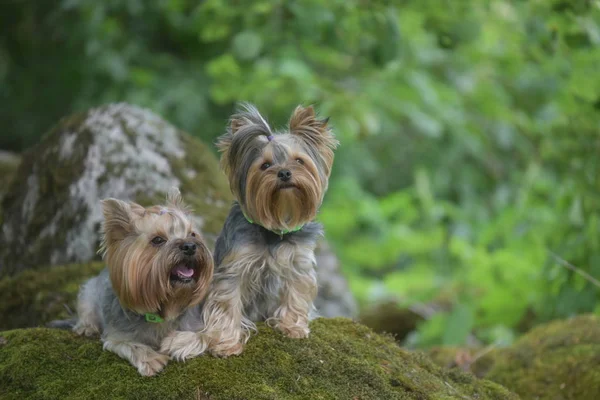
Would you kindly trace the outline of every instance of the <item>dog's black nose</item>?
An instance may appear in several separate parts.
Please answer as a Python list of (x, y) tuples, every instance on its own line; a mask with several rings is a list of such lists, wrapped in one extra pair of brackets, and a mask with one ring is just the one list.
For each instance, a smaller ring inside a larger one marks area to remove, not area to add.
[(290, 170), (286, 169), (283, 169), (278, 172), (278, 177), (281, 181), (286, 182), (290, 180), (292, 176), (292, 174)]
[(181, 245), (180, 244), (180, 249), (187, 255), (193, 255), (195, 252), (197, 247), (196, 244), (188, 242)]

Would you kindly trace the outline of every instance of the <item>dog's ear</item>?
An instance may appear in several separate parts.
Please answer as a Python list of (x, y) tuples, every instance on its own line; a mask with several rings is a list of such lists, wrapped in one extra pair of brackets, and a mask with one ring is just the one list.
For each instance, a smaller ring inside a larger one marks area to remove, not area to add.
[(263, 135), (267, 136), (272, 135), (271, 129), (266, 121), (254, 106), (248, 103), (240, 103), (237, 108), (236, 113), (231, 116), (226, 133), (219, 137), (216, 143), (217, 148), (221, 154), (221, 168), (228, 174), (232, 167), (230, 163), (230, 151), (236, 135), (242, 141), (236, 143), (244, 143), (249, 140), (251, 140), (257, 136)]
[[(103, 239), (104, 247), (111, 244), (122, 240), (135, 229), (132, 225), (133, 212), (131, 204), (117, 199), (110, 198), (101, 201), (104, 218), (103, 229)], [(135, 203), (134, 206), (141, 207)]]
[(304, 107), (300, 105), (294, 111), (289, 121), (289, 130), (291, 134), (301, 139), (307, 145), (312, 148), (317, 150), (321, 157), (321, 159), (328, 176), (332, 165), (334, 157), (334, 151), (339, 144), (329, 126), (329, 118), (318, 119), (312, 106)]
[(290, 118), (289, 125), (290, 133), (299, 137), (306, 141), (313, 146), (324, 146), (334, 150), (339, 143), (335, 138), (329, 126), (329, 118), (318, 119), (312, 106), (304, 107), (300, 105), (295, 109)]

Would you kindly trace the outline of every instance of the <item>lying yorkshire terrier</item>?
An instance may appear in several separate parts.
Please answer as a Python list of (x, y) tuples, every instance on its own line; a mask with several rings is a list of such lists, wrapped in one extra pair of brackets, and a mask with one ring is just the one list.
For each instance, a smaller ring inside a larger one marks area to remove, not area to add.
[(222, 153), (221, 165), (229, 179), (231, 189), (236, 199), (216, 244), (215, 255), (216, 272), (206, 301), (202, 308), (203, 329), (199, 332), (175, 332), (163, 342), (162, 351), (181, 360), (199, 355), (207, 349), (214, 355), (224, 357), (241, 353), (255, 322), (265, 320), (290, 338), (306, 338), (309, 334), (308, 324), (317, 290), (314, 249), (322, 228), (314, 220), (327, 188), (337, 142), (328, 126), (328, 120), (318, 120), (312, 107), (296, 109), (290, 119), (288, 132), (274, 133), (255, 107), (246, 105), (242, 111), (232, 117), (227, 133), (222, 136), (216, 145)]
[[(187, 209), (183, 204), (178, 190), (174, 189), (169, 192), (166, 205), (144, 208), (138, 204), (109, 199), (102, 201), (104, 217), (102, 251), (108, 267), (99, 275), (86, 282), (80, 290), (77, 307), (77, 321), (73, 328), (77, 334), (89, 336), (100, 333), (104, 349), (115, 353), (135, 366), (141, 375), (151, 376), (162, 370), (170, 356), (159, 351), (163, 338), (177, 329), (194, 330), (200, 327), (193, 324), (199, 320), (196, 306), (205, 296), (213, 275), (213, 262), (212, 255), (194, 229)], [(59, 327), (72, 326), (73, 321), (56, 321), (50, 326)]]

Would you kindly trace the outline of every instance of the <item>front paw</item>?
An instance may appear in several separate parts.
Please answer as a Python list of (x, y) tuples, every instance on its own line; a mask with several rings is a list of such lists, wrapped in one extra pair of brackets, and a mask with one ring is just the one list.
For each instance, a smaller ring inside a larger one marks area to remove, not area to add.
[(163, 369), (168, 362), (169, 356), (165, 354), (155, 353), (149, 355), (145, 358), (138, 360), (134, 365), (138, 370), (139, 373), (144, 376), (152, 376), (163, 370)]
[(308, 326), (296, 325), (286, 325), (281, 323), (277, 325), (277, 329), (281, 332), (288, 337), (296, 339), (308, 338), (309, 336), (310, 330)]
[(210, 351), (213, 356), (218, 357), (224, 358), (235, 355), (235, 356), (240, 355), (243, 351), (243, 344), (238, 342), (232, 343), (220, 343), (211, 347)]
[(206, 341), (197, 333), (189, 331), (177, 331), (170, 334), (162, 340), (160, 352), (169, 354), (171, 358), (181, 362), (201, 355), (207, 349)]
[(89, 337), (95, 336), (99, 335), (99, 331), (97, 326), (91, 325), (87, 325), (79, 323), (78, 323), (74, 326), (73, 330), (77, 335)]

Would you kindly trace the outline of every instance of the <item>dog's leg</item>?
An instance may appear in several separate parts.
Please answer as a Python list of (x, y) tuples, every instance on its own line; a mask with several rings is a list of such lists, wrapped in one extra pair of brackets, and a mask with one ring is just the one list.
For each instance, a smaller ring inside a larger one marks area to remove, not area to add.
[(203, 328), (200, 332), (182, 331), (176, 331), (167, 336), (161, 344), (161, 352), (168, 353), (174, 359), (181, 361), (195, 357), (203, 353), (208, 349), (215, 356), (224, 357), (241, 354), (244, 344), (248, 337), (247, 328), (251, 328), (255, 325), (241, 315), (243, 308), (239, 285), (228, 279), (223, 279), (215, 281), (202, 311)]
[(312, 252), (298, 252), (294, 260), (294, 264), (289, 276), (285, 277), (280, 292), (280, 305), (274, 313), (271, 324), (287, 336), (293, 338), (305, 338), (309, 336), (310, 329), (308, 325), (309, 315), (313, 307), (313, 301), (317, 294), (317, 281), (316, 277), (314, 256)]
[(201, 333), (190, 331), (174, 331), (164, 338), (161, 344), (160, 352), (162, 353), (169, 354), (172, 359), (179, 361), (184, 361), (199, 356), (205, 352), (210, 342), (210, 337), (207, 336)]
[(244, 344), (249, 338), (248, 330), (253, 328), (255, 325), (243, 316), (243, 305), (240, 286), (236, 280), (222, 279), (215, 283), (203, 310), (204, 330), (204, 334), (210, 338), (210, 345), (209, 350), (214, 356), (224, 357), (241, 354)]
[(102, 338), (104, 350), (110, 351), (127, 360), (135, 367), (142, 376), (152, 376), (161, 371), (167, 363), (169, 359), (168, 355), (159, 353), (147, 345), (133, 341), (129, 338), (116, 334), (110, 334)]
[(98, 306), (97, 302), (100, 297), (98, 288), (100, 284), (98, 277), (91, 279), (82, 287), (78, 296), (77, 309), (77, 321), (72, 330), (78, 335), (91, 336), (101, 333), (101, 318), (99, 314)]

